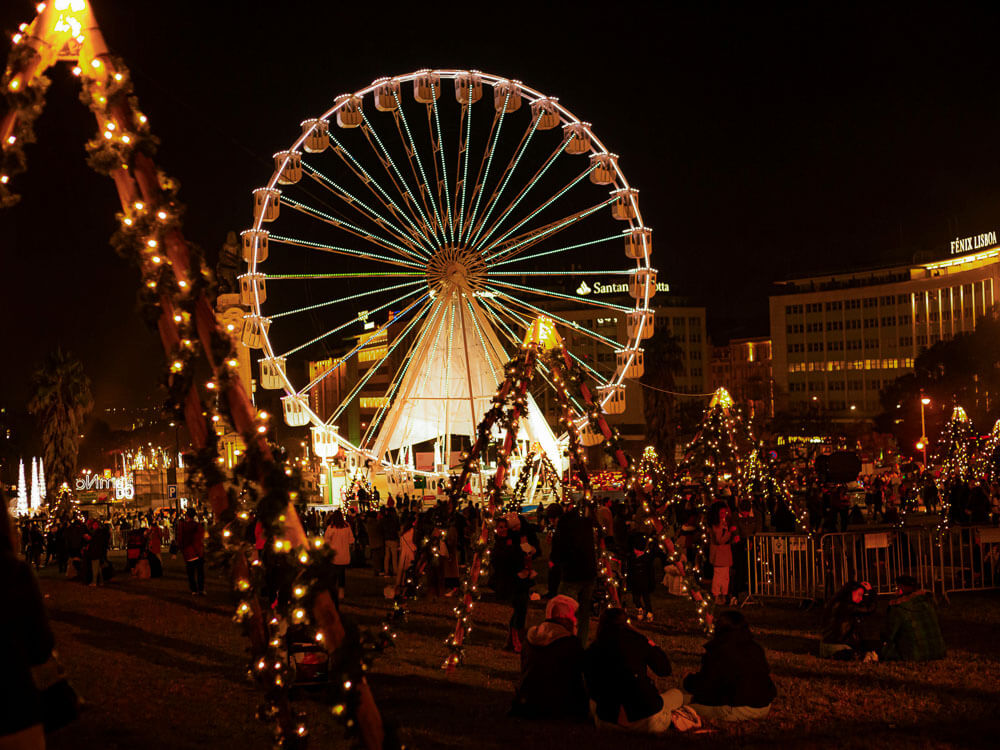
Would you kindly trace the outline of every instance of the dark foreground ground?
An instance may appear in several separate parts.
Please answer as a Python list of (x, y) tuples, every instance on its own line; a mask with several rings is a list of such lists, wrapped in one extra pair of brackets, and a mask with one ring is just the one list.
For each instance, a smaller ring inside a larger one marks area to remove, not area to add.
[[(784, 604), (748, 607), (745, 612), (768, 654), (780, 696), (767, 721), (712, 728), (711, 732), (654, 739), (598, 732), (590, 725), (514, 721), (505, 717), (517, 674), (517, 657), (501, 650), (509, 609), (485, 601), (477, 606), (477, 624), (465, 665), (449, 677), (439, 668), (445, 654), (444, 641), (453, 624), (451, 599), (421, 600), (400, 632), (396, 647), (377, 661), (370, 679), (375, 698), (386, 719), (397, 723), (408, 745), (415, 748), (580, 749), (619, 745), (630, 748), (683, 747), (1000, 747), (1000, 593), (953, 595), (950, 604), (942, 603), (941, 618), (950, 653), (946, 660), (925, 666), (826, 662), (814, 657), (819, 612)], [(123, 575), (97, 590), (59, 578), (51, 568), (41, 572), (42, 585), (61, 657), (75, 686), (89, 704), (79, 721), (49, 738), (56, 750), (84, 748), (179, 750), (183, 748), (270, 748), (270, 731), (253, 718), (259, 695), (245, 677), (246, 643), (231, 621), (232, 607), (227, 585), (210, 571), (207, 598), (194, 598), (188, 593), (181, 563), (167, 558), (165, 579), (140, 581)], [(643, 628), (670, 654), (677, 677), (697, 667), (703, 640), (693, 621), (691, 603), (662, 595), (653, 599), (657, 622)], [(363, 570), (349, 572), (347, 613), (363, 624), (376, 625), (385, 609), (382, 580)], [(310, 711), (311, 747), (346, 747), (340, 729), (318, 704), (305, 702)], [(541, 605), (533, 605), (528, 624), (542, 619)], [(661, 684), (664, 689), (676, 683), (670, 677)]]

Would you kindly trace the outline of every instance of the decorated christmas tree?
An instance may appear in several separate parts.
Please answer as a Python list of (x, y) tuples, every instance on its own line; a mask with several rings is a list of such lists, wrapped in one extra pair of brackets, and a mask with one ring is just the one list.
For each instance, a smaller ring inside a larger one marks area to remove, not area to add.
[(725, 388), (720, 387), (715, 393), (694, 437), (685, 447), (684, 456), (678, 468), (678, 478), (697, 482), (711, 492), (726, 484), (741, 489), (747, 473), (747, 461), (756, 448), (753, 438), (740, 416), (731, 396)]
[(1000, 480), (1000, 419), (994, 425), (989, 437), (985, 441), (977, 455), (976, 466), (976, 475), (984, 479), (991, 484)]
[(942, 466), (941, 481), (946, 484), (969, 481), (972, 476), (972, 461), (975, 437), (974, 429), (964, 409), (960, 406), (955, 406), (951, 417), (943, 427), (937, 446), (937, 460)]

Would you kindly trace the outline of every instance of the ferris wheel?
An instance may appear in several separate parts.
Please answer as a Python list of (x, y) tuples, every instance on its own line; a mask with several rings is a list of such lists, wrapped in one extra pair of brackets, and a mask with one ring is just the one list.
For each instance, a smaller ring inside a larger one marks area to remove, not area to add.
[[(642, 341), (653, 334), (655, 316), (649, 305), (658, 285), (650, 263), (651, 229), (643, 224), (637, 197), (617, 161), (590, 127), (556, 100), (516, 81), (477, 71), (423, 70), (377, 81), (355, 93), (338, 96), (329, 110), (303, 122), (295, 142), (274, 156), (274, 172), (265, 186), (253, 191), (253, 225), (241, 235), (247, 270), (240, 278), (241, 300), (249, 309), (242, 326), (242, 342), (259, 353), (260, 387), (283, 391), (282, 413), (289, 426), (311, 426), (315, 454), (324, 459), (339, 453), (394, 471), (435, 476), (446, 474), (458, 458), (455, 440), (472, 440), (510, 360), (535, 318), (547, 316), (566, 339), (570, 355), (596, 383), (602, 409), (616, 414), (625, 410), (625, 379), (643, 375)], [(543, 364), (518, 437), (542, 449), (558, 467), (563, 465), (559, 439), (538, 406), (555, 383)], [(584, 425), (583, 407), (574, 401), (579, 424)], [(595, 288), (620, 294), (589, 294)]]

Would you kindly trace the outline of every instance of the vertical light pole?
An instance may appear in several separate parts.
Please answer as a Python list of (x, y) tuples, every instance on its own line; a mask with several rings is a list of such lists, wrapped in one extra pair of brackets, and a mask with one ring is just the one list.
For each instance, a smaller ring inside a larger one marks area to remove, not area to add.
[(927, 463), (927, 442), (925, 423), (925, 407), (930, 404), (930, 399), (924, 396), (922, 389), (921, 391), (920, 405), (921, 421), (921, 437), (917, 447), (923, 451), (923, 462), (926, 469)]

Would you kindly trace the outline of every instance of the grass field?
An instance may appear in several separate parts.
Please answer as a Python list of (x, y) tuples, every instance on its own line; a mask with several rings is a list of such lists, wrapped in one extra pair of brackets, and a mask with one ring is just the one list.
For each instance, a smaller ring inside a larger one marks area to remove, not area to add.
[[(1000, 592), (955, 595), (941, 606), (941, 620), (949, 650), (947, 660), (921, 665), (824, 662), (815, 657), (819, 611), (782, 603), (748, 607), (744, 610), (767, 653), (779, 694), (768, 720), (710, 728), (710, 732), (656, 739), (598, 732), (590, 725), (520, 721), (505, 717), (517, 676), (518, 657), (501, 650), (510, 609), (486, 601), (476, 606), (477, 620), (465, 665), (448, 677), (439, 667), (445, 655), (444, 640), (452, 628), (451, 599), (427, 599), (417, 602), (394, 647), (377, 661), (369, 681), (385, 721), (395, 723), (411, 748), (557, 749), (603, 747), (625, 741), (630, 748), (662, 747), (665, 742), (686, 747), (997, 747), (1000, 737)], [(140, 581), (123, 576), (96, 590), (59, 578), (53, 569), (41, 571), (42, 586), (63, 663), (87, 704), (80, 721), (50, 737), (50, 747), (68, 750), (79, 748), (270, 748), (269, 730), (252, 718), (259, 696), (245, 675), (246, 643), (231, 621), (231, 598), (222, 579), (209, 572), (208, 598), (188, 595), (181, 562), (167, 560), (164, 579)], [(675, 676), (662, 681), (664, 690), (698, 665), (703, 639), (693, 620), (691, 603), (663, 595), (653, 597), (656, 621), (643, 629), (671, 655)], [(349, 572), (347, 613), (363, 624), (377, 625), (386, 605), (381, 593), (384, 582), (365, 569)], [(319, 704), (305, 698), (313, 747), (346, 747), (340, 728)], [(533, 605), (528, 624), (542, 619), (541, 605)]]

